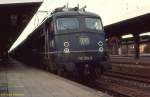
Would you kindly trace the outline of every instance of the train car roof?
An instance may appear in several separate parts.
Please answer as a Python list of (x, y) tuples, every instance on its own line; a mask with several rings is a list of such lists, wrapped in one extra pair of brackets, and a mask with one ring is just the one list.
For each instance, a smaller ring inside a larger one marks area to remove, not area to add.
[(100, 16), (94, 13), (83, 11), (61, 11), (63, 12), (59, 12), (52, 14), (54, 17), (59, 17), (71, 15), (81, 15), (95, 17), (100, 17)]

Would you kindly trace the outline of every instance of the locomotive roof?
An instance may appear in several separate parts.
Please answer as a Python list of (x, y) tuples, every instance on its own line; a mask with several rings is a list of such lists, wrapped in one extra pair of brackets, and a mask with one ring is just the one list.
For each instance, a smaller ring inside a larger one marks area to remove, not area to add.
[(101, 17), (98, 15), (90, 12), (82, 11), (61, 11), (63, 12), (58, 12), (53, 14), (54, 17), (58, 17), (72, 15), (81, 15), (95, 17)]
[(50, 17), (55, 16), (53, 17), (58, 17), (69, 16), (70, 15), (74, 16), (77, 15), (75, 16), (81, 15), (86, 16), (95, 17), (99, 18), (100, 16), (94, 13), (83, 11), (61, 11), (63, 12), (59, 12), (52, 14), (49, 16), (43, 19), (43, 20), (39, 25), (39, 26), (37, 26), (34, 30), (34, 32), (37, 28), (38, 30), (38, 27), (39, 27), (49, 19)]

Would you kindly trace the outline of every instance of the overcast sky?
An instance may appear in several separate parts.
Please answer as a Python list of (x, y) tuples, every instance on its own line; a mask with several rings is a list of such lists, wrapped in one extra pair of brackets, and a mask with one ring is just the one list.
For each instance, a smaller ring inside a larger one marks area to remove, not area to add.
[[(47, 11), (51, 12), (53, 10), (57, 7), (60, 7), (68, 3), (69, 5), (69, 7), (73, 7), (77, 5), (78, 4), (82, 7), (86, 5), (87, 6), (86, 10), (92, 12), (99, 14), (101, 16), (104, 26), (120, 21), (137, 16), (148, 13), (150, 12), (150, 0), (45, 0), (39, 9), (39, 10), (43, 11)], [(29, 23), (29, 24), (25, 29), (21, 35), (13, 45), (10, 50), (14, 49), (17, 45), (21, 43), (40, 23), (47, 15), (48, 14), (38, 11)], [(0, 0), (0, 1), (4, 1), (2, 0)]]

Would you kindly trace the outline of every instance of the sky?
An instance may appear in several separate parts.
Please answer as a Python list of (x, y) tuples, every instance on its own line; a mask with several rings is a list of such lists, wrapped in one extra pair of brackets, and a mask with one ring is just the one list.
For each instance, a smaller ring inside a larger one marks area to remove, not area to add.
[[(43, 11), (48, 11), (49, 13), (55, 9), (56, 7), (60, 7), (68, 3), (69, 7), (73, 7), (78, 5), (79, 3), (80, 7), (82, 7), (86, 5), (87, 6), (86, 11), (89, 11), (97, 14), (101, 16), (104, 26), (111, 24), (127, 19), (142, 15), (148, 13), (150, 13), (150, 0), (44, 0), (42, 4), (35, 15), (34, 16), (31, 20), (27, 26), (23, 31), (19, 37), (11, 47), (9, 51), (8, 52), (12, 51), (12, 50), (25, 40), (29, 34), (33, 32), (34, 29), (40, 25), (42, 20), (49, 15), (45, 12)], [(4, 0), (0, 0), (0, 2), (2, 1)]]

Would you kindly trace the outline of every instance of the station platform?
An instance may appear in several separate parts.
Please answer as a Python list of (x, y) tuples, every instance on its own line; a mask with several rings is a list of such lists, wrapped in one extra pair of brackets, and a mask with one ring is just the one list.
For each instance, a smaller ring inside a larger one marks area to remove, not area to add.
[(142, 56), (138, 59), (135, 59), (134, 56), (111, 56), (111, 62), (114, 63), (120, 63), (124, 64), (122, 63), (127, 64), (141, 64), (142, 66), (142, 64), (146, 65), (150, 65), (150, 56)]
[(77, 83), (63, 78), (50, 73), (50, 72), (45, 71), (40, 69), (28, 66), (20, 62), (13, 59), (10, 59), (6, 61), (0, 61), (0, 97), (113, 97), (99, 91), (95, 90), (82, 85)]

